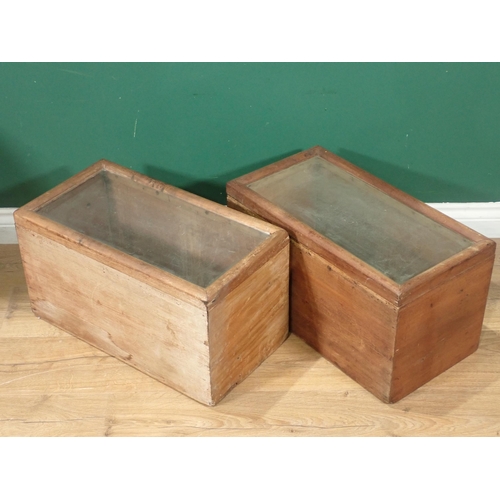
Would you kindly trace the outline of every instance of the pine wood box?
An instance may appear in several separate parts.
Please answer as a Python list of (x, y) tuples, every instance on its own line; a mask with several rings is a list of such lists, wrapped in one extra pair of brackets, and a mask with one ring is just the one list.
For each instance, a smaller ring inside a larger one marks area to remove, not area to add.
[(291, 238), (291, 306), (290, 329), (325, 357), (384, 402), (396, 402), (475, 351), (478, 347), (494, 258), (495, 242), (490, 240), (319, 146), (317, 146), (231, 181), (227, 184), (228, 206), (286, 228)]
[(207, 405), (214, 405), (247, 376), (283, 342), (288, 333), (289, 240), (284, 230), (114, 164), (103, 159), (15, 212), (16, 227), (32, 308), (36, 315), (196, 400)]

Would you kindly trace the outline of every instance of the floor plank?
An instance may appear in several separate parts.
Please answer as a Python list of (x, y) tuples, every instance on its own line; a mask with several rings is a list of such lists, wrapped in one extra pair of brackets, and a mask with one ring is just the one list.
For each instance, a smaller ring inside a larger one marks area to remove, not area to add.
[(0, 245), (0, 436), (500, 436), (500, 260), (497, 254), (480, 345), (477, 352), (394, 405), (383, 404), (293, 335), (249, 377), (214, 408), (205, 407), (34, 316), (31, 311), (17, 245)]

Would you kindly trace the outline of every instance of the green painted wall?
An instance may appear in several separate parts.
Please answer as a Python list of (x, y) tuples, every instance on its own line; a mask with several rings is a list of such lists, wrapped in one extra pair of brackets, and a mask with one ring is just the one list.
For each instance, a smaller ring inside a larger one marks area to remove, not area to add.
[(0, 68), (0, 206), (19, 206), (103, 157), (214, 200), (224, 203), (227, 180), (318, 143), (422, 200), (436, 202), (500, 201), (500, 64), (461, 63), (373, 64), (344, 63), (242, 64), (168, 63), (164, 64), (122, 63), (1, 63)]

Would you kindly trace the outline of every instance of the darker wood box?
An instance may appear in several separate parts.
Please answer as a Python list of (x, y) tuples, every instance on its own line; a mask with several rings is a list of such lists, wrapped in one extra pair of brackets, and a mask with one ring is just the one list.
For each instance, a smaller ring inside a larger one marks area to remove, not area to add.
[(248, 375), (281, 344), (288, 334), (289, 245), (288, 236), (284, 230), (106, 161), (102, 160), (16, 211), (15, 222), (32, 308), (36, 315), (202, 403), (212, 406)]
[(278, 225), (288, 231), (291, 239), (291, 304), (290, 329), (355, 380), (384, 402), (396, 402), (475, 351), (478, 347), (494, 258), (495, 243), (472, 230), (326, 150), (318, 146), (228, 182), (228, 206)]

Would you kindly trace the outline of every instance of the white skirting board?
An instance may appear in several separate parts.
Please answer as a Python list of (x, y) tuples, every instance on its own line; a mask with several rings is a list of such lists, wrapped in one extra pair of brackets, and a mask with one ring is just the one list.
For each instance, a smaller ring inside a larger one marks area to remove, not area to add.
[[(500, 238), (500, 202), (493, 202), (489, 203), (428, 203), (434, 208), (468, 226), (487, 237), (492, 238)], [(13, 215), (15, 208), (0, 208), (0, 244), (18, 243), (15, 230)]]
[(17, 209), (13, 208), (0, 208), (0, 244), (8, 244), (17, 243), (17, 234), (16, 236), (13, 214), (13, 212)]
[(489, 238), (500, 238), (500, 202), (486, 202), (484, 203), (428, 203), (428, 205), (434, 208)]

